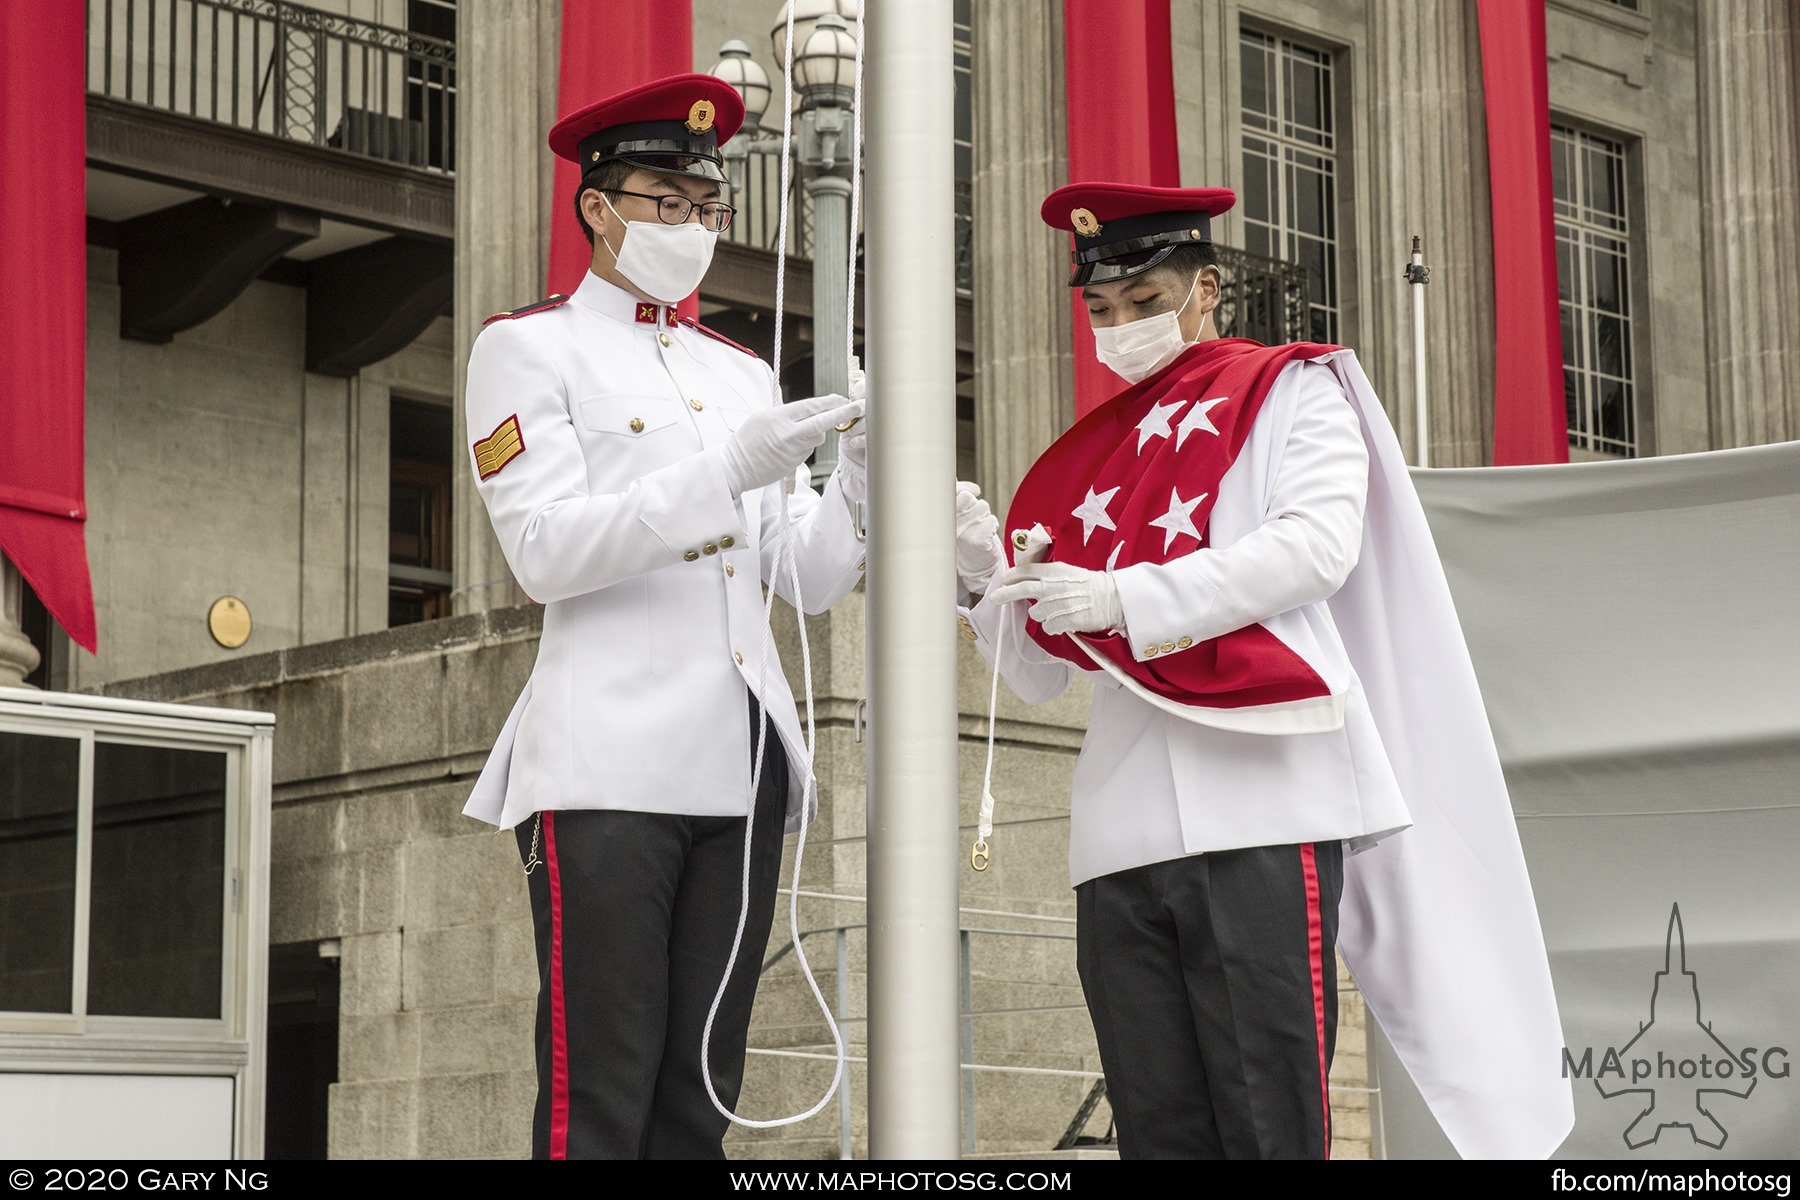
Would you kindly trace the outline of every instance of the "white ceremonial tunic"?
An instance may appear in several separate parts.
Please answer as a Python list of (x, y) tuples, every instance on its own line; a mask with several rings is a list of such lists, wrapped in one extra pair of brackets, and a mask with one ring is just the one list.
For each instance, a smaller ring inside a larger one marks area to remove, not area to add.
[[(1574, 1120), (1571, 1083), (1561, 1075), (1562, 1031), (1540, 923), (1498, 754), (1437, 550), (1391, 425), (1352, 352), (1341, 350), (1284, 368), (1237, 459), (1222, 479), (1207, 547), (1162, 566), (1137, 565), (1114, 572), (1134, 650), (1184, 635), (1196, 642), (1260, 620), (1305, 658), (1328, 684), (1346, 683), (1342, 734), (1230, 734), (1176, 717), (1101, 674), (1075, 780), (1071, 825), (1071, 875), (1075, 882), (1130, 865), (1223, 848), (1255, 833), (1269, 845), (1343, 836), (1346, 850), (1337, 946), (1370, 1010), (1452, 1144), (1464, 1158), (1546, 1158), (1566, 1139)], [(1000, 622), (1008, 621), (1001, 668), (1022, 700), (1037, 704), (1064, 690), (1073, 668), (1027, 639), (1022, 604), (992, 606), (984, 601), (963, 612), (990, 662)], [(1290, 777), (1332, 785), (1322, 797), (1287, 783)]]
[[(463, 812), (506, 829), (545, 809), (613, 809), (692, 815), (742, 816), (750, 812), (753, 748), (745, 689), (761, 700), (772, 733), (767, 753), (787, 752), (791, 769), (787, 829), (799, 829), (809, 778), (794, 700), (764, 618), (763, 580), (793, 604), (788, 570), (776, 571), (782, 489), (755, 489), (732, 499), (718, 451), (752, 410), (778, 402), (772, 371), (759, 358), (698, 330), (669, 321), (667, 306), (648, 306), (589, 272), (567, 304), (488, 324), (472, 346), (466, 398), (469, 438), (476, 443), (515, 420), (522, 449), (477, 485), (508, 563), (526, 594), (544, 605), (543, 631), (534, 669), (501, 732)], [(842, 462), (820, 495), (810, 488), (806, 466), (796, 469), (788, 535), (806, 612), (821, 613), (855, 588), (863, 559), (844, 478), (856, 468)]]
[[(1164, 564), (1142, 563), (1114, 571), (1131, 644), (1140, 659), (1144, 647), (1188, 638), (1197, 643), (1261, 621), (1317, 670), (1334, 695), (1343, 696), (1341, 721), (1325, 731), (1275, 734), (1240, 732), (1202, 724), (1113, 674), (1097, 674), (1089, 723), (1072, 785), (1069, 869), (1072, 886), (1099, 876), (1205, 851), (1335, 840), (1362, 846), (1411, 823), (1363, 692), (1324, 602), (1345, 581), (1360, 552), (1369, 460), (1358, 419), (1335, 375), (1324, 365), (1297, 361), (1286, 366), (1266, 398), (1247, 442), (1221, 481), (1209, 526), (1209, 547)], [(1066, 689), (1075, 668), (1042, 650), (1025, 632), (1023, 604), (993, 606), (983, 600), (965, 613), (989, 662), (1000, 621), (1008, 621), (1001, 670), (1024, 700), (1039, 704)]]

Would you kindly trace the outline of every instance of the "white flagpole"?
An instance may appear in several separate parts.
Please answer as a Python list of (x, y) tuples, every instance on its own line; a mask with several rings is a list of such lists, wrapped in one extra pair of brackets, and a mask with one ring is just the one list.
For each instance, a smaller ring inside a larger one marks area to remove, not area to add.
[(949, 1159), (959, 1157), (958, 801), (956, 640), (950, 606), (954, 592), (955, 387), (952, 0), (874, 0), (866, 5), (866, 267), (870, 507), (867, 566), (869, 715), (868, 890), (868, 1114), (871, 1158)]
[(1411, 287), (1413, 322), (1413, 345), (1415, 376), (1415, 466), (1429, 467), (1429, 449), (1424, 292), (1431, 271), (1422, 262), (1421, 238), (1415, 234), (1412, 240), (1411, 258), (1406, 270), (1406, 279)]

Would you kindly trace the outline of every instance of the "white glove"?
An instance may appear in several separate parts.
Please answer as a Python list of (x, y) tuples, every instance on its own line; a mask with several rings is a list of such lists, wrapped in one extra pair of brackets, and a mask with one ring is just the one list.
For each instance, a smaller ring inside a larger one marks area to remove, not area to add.
[[(838, 431), (838, 463), (835, 471), (841, 491), (850, 508), (853, 519), (857, 519), (856, 507), (867, 502), (867, 445), (868, 421), (864, 419), (856, 422), (851, 429)], [(853, 357), (849, 377), (849, 391), (851, 400), (866, 407), (866, 378)], [(838, 425), (847, 423), (839, 420)]]
[(1057, 635), (1078, 632), (1107, 632), (1124, 626), (1124, 616), (1117, 588), (1109, 572), (1091, 570), (1064, 563), (1030, 563), (1009, 569), (1001, 579), (1001, 586), (989, 592), (986, 599), (995, 604), (1027, 599), (1034, 601), (1028, 615), (1039, 622), (1047, 633)]
[[(840, 432), (838, 445), (839, 459), (866, 473), (868, 420), (859, 421), (849, 430)], [(848, 390), (850, 400), (866, 404), (866, 374), (854, 362), (850, 370)]]
[(731, 439), (718, 448), (729, 489), (735, 495), (788, 478), (824, 440), (832, 426), (862, 415), (862, 404), (834, 394), (763, 408), (752, 412)]
[(956, 487), (956, 564), (959, 580), (964, 590), (974, 594), (983, 592), (991, 578), (1005, 563), (1004, 546), (1000, 539), (998, 522), (986, 501), (981, 499), (978, 485), (958, 480)]

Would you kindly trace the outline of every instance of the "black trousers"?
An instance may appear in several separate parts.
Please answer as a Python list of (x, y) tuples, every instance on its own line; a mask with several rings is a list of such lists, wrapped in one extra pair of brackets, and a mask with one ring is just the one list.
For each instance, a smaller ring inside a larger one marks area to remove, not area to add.
[[(712, 1105), (701, 1072), (702, 1030), (728, 961), (742, 901), (745, 819), (605, 810), (566, 810), (540, 813), (536, 867), (528, 875), (540, 979), (536, 1024), (538, 1084), (532, 1140), (534, 1158), (721, 1159), (728, 1122)], [(713, 1024), (710, 1039), (711, 1080), (721, 1102), (735, 1110), (743, 1075), (748, 1026), (774, 909), (782, 852), (789, 769), (781, 742), (772, 725), (753, 814), (748, 912), (732, 978)], [(529, 861), (535, 817), (516, 827), (522, 861)], [(752, 700), (752, 730), (760, 722)]]
[(1076, 888), (1078, 970), (1096, 1034), (1122, 1158), (1320, 1158), (1329, 1157), (1329, 1097), (1326, 1080), (1335, 1043), (1337, 911), (1343, 885), (1340, 842), (1253, 848), (1195, 855), (1088, 880)]

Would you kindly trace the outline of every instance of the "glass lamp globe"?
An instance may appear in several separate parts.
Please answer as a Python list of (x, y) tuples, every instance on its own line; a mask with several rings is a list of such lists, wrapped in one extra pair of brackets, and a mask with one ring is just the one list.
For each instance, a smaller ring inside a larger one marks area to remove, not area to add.
[(794, 82), (802, 95), (802, 109), (830, 103), (847, 109), (853, 103), (856, 41), (847, 24), (836, 14), (827, 13), (819, 17), (794, 62)]
[(847, 28), (854, 30), (858, 5), (857, 0), (789, 0), (788, 4), (783, 4), (771, 31), (771, 42), (777, 71), (781, 70), (786, 60), (786, 35), (789, 3), (794, 5), (794, 53), (797, 60), (803, 53), (819, 17), (829, 14), (844, 18)]
[(713, 66), (709, 73), (729, 83), (744, 101), (745, 113), (743, 128), (745, 132), (754, 132), (759, 126), (770, 101), (772, 90), (768, 73), (752, 58), (750, 49), (743, 41), (733, 39), (723, 44), (720, 49), (720, 61)]

